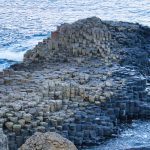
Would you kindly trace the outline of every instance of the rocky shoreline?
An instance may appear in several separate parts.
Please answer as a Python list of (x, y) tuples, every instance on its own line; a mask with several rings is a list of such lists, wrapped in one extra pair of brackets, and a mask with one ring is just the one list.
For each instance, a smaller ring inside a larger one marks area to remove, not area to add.
[(25, 55), (23, 63), (13, 65), (8, 69), (3, 70), (0, 74), (0, 126), (7, 136), (10, 150), (15, 150), (21, 146), (25, 141), (28, 138), (36, 132), (48, 132), (46, 131), (56, 132), (73, 142), (79, 148), (86, 146), (95, 145), (99, 144), (100, 142), (117, 134), (120, 123), (129, 121), (133, 119), (150, 119), (150, 32), (150, 28), (135, 24), (124, 22), (103, 21), (96, 17), (92, 17), (78, 21), (72, 24), (64, 24), (58, 27), (57, 31), (51, 33), (51, 37), (45, 39), (41, 42), (33, 49), (28, 51)]

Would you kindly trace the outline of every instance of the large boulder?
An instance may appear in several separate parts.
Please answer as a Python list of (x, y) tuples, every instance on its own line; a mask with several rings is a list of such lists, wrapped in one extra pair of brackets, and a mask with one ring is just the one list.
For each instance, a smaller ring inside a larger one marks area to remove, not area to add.
[(48, 132), (44, 133), (36, 132), (35, 134), (28, 139), (27, 140), (21, 147), (21, 148), (18, 149), (21, 150), (38, 150), (36, 149), (41, 150), (77, 150), (77, 149), (73, 143), (65, 138), (64, 138), (60, 135), (54, 132)]

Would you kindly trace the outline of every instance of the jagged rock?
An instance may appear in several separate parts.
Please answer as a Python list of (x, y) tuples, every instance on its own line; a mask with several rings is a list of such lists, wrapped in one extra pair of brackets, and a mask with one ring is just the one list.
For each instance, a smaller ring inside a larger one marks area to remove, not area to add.
[(77, 150), (77, 149), (74, 144), (65, 138), (64, 138), (58, 134), (53, 132), (49, 132), (45, 133), (36, 132), (33, 136), (28, 139), (27, 140), (21, 147), (21, 148), (18, 149), (21, 150), (38, 150), (36, 149), (41, 150)]

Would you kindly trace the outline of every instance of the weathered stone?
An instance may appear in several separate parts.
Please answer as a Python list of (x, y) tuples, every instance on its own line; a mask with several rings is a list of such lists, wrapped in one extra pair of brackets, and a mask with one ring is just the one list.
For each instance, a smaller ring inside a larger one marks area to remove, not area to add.
[(13, 124), (15, 123), (11, 122), (6, 122), (5, 125), (7, 129), (8, 127), (8, 130), (12, 130), (13, 128)]
[(37, 113), (37, 110), (35, 108), (31, 108), (29, 111), (30, 114), (33, 115)]
[(77, 149), (74, 145), (73, 143), (72, 143), (68, 140), (64, 138), (58, 134), (53, 132), (41, 133), (38, 132), (36, 133), (25, 142), (25, 144), (23, 144), (19, 150), (27, 150), (31, 149), (34, 150), (38, 149), (53, 150), (77, 150)]
[(24, 114), (23, 117), (26, 122), (31, 122), (32, 116), (31, 114)]
[(45, 132), (45, 127), (43, 126), (39, 126), (36, 128), (37, 132)]
[(21, 128), (21, 125), (19, 124), (14, 124), (13, 127), (13, 131), (17, 133), (20, 132)]
[(9, 117), (9, 120), (14, 123), (17, 123), (18, 119), (18, 117)]
[(24, 127), (25, 123), (25, 120), (24, 119), (20, 119), (19, 121), (18, 119), (18, 123), (22, 126), (20, 127)]
[(21, 110), (22, 106), (18, 104), (14, 104), (13, 107), (14, 110), (17, 111)]

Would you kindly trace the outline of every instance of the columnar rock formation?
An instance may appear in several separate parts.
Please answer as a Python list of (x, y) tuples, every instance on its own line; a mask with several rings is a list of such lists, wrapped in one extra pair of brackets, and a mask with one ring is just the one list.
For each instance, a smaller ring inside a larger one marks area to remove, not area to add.
[(149, 44), (150, 40), (149, 37), (150, 29), (142, 26), (138, 24), (134, 24), (122, 22), (118, 22), (102, 21), (94, 16), (93, 18), (89, 18), (84, 20), (80, 20), (72, 24), (65, 24), (58, 27), (57, 31), (52, 32), (51, 38), (46, 39), (41, 42), (32, 50), (28, 51), (25, 55), (24, 61), (28, 63), (31, 61), (42, 61), (42, 59), (47, 60), (51, 62), (57, 62), (55, 61), (61, 62), (68, 61), (72, 62), (75, 58), (83, 60), (86, 58), (90, 58), (92, 57), (103, 60), (106, 63), (110, 63), (114, 62), (127, 65), (128, 64), (144, 68), (148, 70), (149, 60), (148, 62), (149, 56)]
[(45, 132), (52, 131), (59, 133), (73, 142), (79, 147), (95, 144), (97, 144), (103, 140), (112, 136), (118, 132), (118, 126), (121, 121), (126, 121), (139, 118), (146, 119), (150, 119), (150, 108), (149, 104), (150, 100), (150, 76), (150, 29), (141, 25), (122, 22), (101, 21), (99, 18), (93, 17), (77, 21), (72, 24), (64, 24), (58, 27), (57, 31), (53, 32), (51, 36), (38, 44), (34, 49), (30, 50), (25, 54), (24, 61), (20, 64), (16, 64), (0, 73), (0, 117), (0, 125), (8, 136), (10, 150), (15, 150), (22, 145), (27, 138), (37, 131)]
[(6, 135), (4, 134), (2, 129), (0, 127), (0, 150), (8, 150), (8, 140)]

